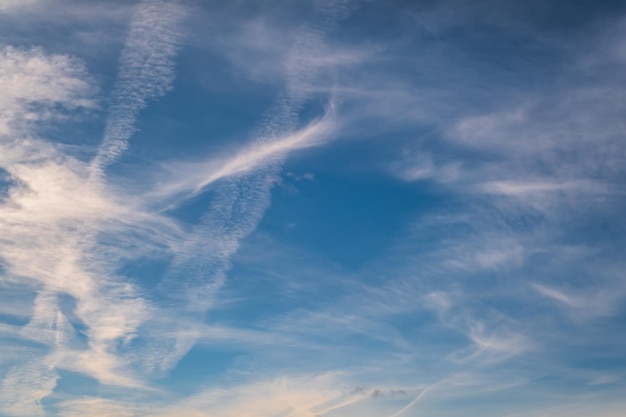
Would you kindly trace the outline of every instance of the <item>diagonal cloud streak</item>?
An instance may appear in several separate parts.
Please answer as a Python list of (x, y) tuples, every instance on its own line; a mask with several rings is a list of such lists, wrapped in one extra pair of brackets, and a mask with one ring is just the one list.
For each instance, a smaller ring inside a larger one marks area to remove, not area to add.
[(121, 55), (119, 72), (112, 97), (112, 101), (102, 143), (92, 163), (92, 170), (95, 175), (101, 175), (104, 168), (117, 160), (126, 149), (130, 138), (135, 131), (135, 122), (140, 111), (145, 108), (147, 101), (163, 96), (171, 88), (175, 75), (174, 61), (180, 36), (180, 24), (184, 16), (184, 9), (177, 0), (145, 0), (138, 5), (133, 16), (127, 41)]
[[(272, 186), (276, 181), (285, 158), (290, 151), (315, 145), (328, 140), (334, 130), (335, 105), (331, 102), (322, 118), (298, 130), (298, 112), (310, 97), (306, 87), (319, 68), (310, 59), (306, 51), (320, 48), (324, 33), (342, 17), (346, 2), (322, 2), (318, 4), (319, 23), (305, 25), (297, 37), (286, 62), (286, 92), (277, 101), (266, 122), (259, 130), (258, 139), (232, 159), (222, 162), (198, 179), (191, 189), (192, 196), (214, 183), (212, 204), (175, 258), (170, 272), (161, 285), (163, 293), (187, 304), (187, 310), (200, 320), (211, 307), (216, 293), (224, 284), (227, 271), (231, 268), (230, 258), (237, 250), (241, 240), (254, 231), (270, 204)], [(165, 370), (172, 368), (196, 343), (196, 339), (187, 335), (165, 344), (160, 342), (158, 348), (163, 356), (162, 362), (155, 367)]]

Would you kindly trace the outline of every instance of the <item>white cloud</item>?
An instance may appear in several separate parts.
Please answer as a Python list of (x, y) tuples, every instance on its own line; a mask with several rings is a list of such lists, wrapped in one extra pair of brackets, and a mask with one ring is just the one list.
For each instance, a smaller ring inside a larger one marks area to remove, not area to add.
[(43, 3), (47, 0), (0, 0), (0, 12), (5, 11), (9, 11), (7, 12), (28, 8), (39, 3)]
[(272, 165), (285, 159), (287, 155), (298, 150), (321, 145), (331, 139), (336, 129), (335, 113), (332, 104), (323, 117), (312, 122), (300, 129), (294, 131), (281, 133), (275, 137), (263, 138), (252, 143), (239, 150), (232, 156), (217, 158), (201, 163), (175, 164), (166, 167), (168, 181), (158, 182), (158, 188), (153, 192), (148, 194), (149, 198), (168, 201), (174, 195), (187, 193), (186, 198), (190, 198), (196, 195), (215, 182), (232, 177), (241, 177)]
[(481, 184), (478, 188), (483, 191), (490, 194), (497, 194), (522, 198), (528, 197), (534, 194), (575, 191), (587, 193), (596, 193), (603, 194), (607, 192), (607, 187), (602, 183), (595, 183), (591, 181), (573, 181), (559, 182), (548, 180), (544, 181), (538, 180), (536, 181), (491, 181)]
[(41, 406), (41, 400), (51, 394), (57, 383), (58, 375), (51, 364), (45, 360), (36, 359), (23, 366), (13, 368), (6, 375), (0, 385), (0, 399), (2, 402), (2, 410), (10, 415), (25, 416), (43, 416), (45, 415)]
[[(20, 49), (5, 47), (0, 52), (0, 86), (4, 92), (0, 100), (0, 167), (8, 173), (10, 181), (8, 193), (0, 206), (0, 250), (5, 282), (28, 283), (39, 292), (30, 322), (20, 332), (21, 337), (46, 345), (49, 353), (15, 366), (8, 371), (2, 383), (1, 395), (6, 399), (3, 406), (8, 413), (23, 415), (42, 414), (41, 399), (53, 392), (57, 377), (56, 369), (70, 370), (88, 375), (105, 384), (139, 387), (146, 385), (130, 374), (128, 361), (120, 356), (118, 348), (131, 340), (138, 328), (151, 314), (149, 306), (132, 284), (122, 282), (114, 273), (120, 260), (133, 254), (167, 245), (177, 233), (175, 223), (143, 210), (136, 198), (117, 195), (104, 183), (90, 177), (90, 165), (62, 152), (55, 144), (36, 137), (38, 124), (64, 116), (61, 109), (94, 108), (94, 89), (82, 63), (76, 59), (61, 55), (48, 55), (41, 49)], [(147, 64), (158, 66), (149, 81), (139, 86), (144, 95), (132, 107), (136, 113), (146, 97), (161, 94), (168, 84), (151, 84), (157, 78), (169, 79), (167, 67), (161, 59)], [(139, 8), (142, 26), (131, 40), (138, 42), (137, 48), (146, 46), (151, 36), (141, 30), (161, 28), (154, 20), (159, 16), (154, 8)], [(67, 294), (77, 300), (72, 319), (85, 326), (86, 342), (76, 342), (74, 326), (61, 310), (57, 294)], [(136, 71), (146, 68), (132, 66), (133, 58), (131, 47), (125, 58)], [(168, 45), (159, 44), (158, 54), (168, 54)], [(100, 239), (116, 239), (117, 247), (109, 245)], [(171, 41), (172, 33), (158, 33)], [(122, 88), (117, 94), (133, 94)]]
[[(194, 193), (200, 192), (202, 188), (223, 178), (229, 179), (217, 185), (212, 191), (214, 198), (206, 213), (176, 255), (170, 273), (162, 282), (163, 293), (186, 300), (188, 310), (200, 316), (212, 307), (216, 293), (223, 285), (231, 265), (230, 257), (239, 249), (240, 241), (254, 231), (270, 204), (271, 188), (277, 179), (283, 162), (290, 151), (320, 144), (329, 139), (334, 127), (332, 102), (326, 116), (299, 130), (297, 113), (310, 94), (299, 87), (312, 76), (310, 65), (302, 48), (315, 47), (321, 40), (325, 26), (316, 26), (305, 26), (298, 35), (288, 59), (292, 66), (287, 73), (287, 90), (278, 100), (256, 133), (257, 138), (250, 147), (203, 169), (199, 182), (192, 183)], [(159, 350), (169, 350), (161, 366), (173, 366), (186, 354), (196, 341), (193, 337), (178, 338), (159, 343)], [(319, 11), (327, 17), (325, 24), (336, 19), (334, 8), (322, 6)], [(189, 187), (184, 181), (173, 185), (174, 190)], [(300, 37), (307, 41), (299, 42)]]
[[(0, 133), (3, 143), (14, 141), (16, 132), (22, 134), (36, 122), (47, 118), (59, 116), (58, 112), (52, 111), (55, 105), (60, 105), (68, 109), (83, 107), (92, 107), (96, 104), (89, 97), (93, 91), (93, 87), (89, 80), (83, 63), (76, 59), (62, 55), (46, 55), (42, 49), (22, 49), (6, 46), (0, 48), (0, 89), (4, 92), (0, 98)], [(9, 163), (12, 156), (19, 153), (22, 158), (26, 149), (36, 154), (36, 146), (29, 147), (27, 142), (22, 141), (16, 150), (6, 146), (0, 161), (4, 165)]]
[(537, 283), (531, 283), (532, 288), (543, 296), (556, 302), (556, 304), (569, 310), (573, 318), (579, 320), (613, 315), (619, 308), (621, 301), (626, 295), (626, 290), (623, 286), (610, 288), (608, 285), (604, 288), (599, 288), (572, 291), (568, 291), (551, 286)]
[[(196, 344), (241, 344), (264, 360), (269, 350), (278, 357), (294, 346), (307, 353), (324, 350), (310, 365), (293, 358), (299, 368), (348, 367), (362, 359), (362, 374), (375, 373), (393, 361), (414, 378), (414, 358), (426, 350), (418, 339), (429, 332), (411, 321), (406, 332), (390, 324), (434, 311), (441, 329), (457, 333), (456, 342), (435, 347), (444, 369), (426, 373), (429, 378), (456, 369), (487, 368), (535, 351), (538, 335), (487, 302), (496, 291), (517, 291), (521, 280), (516, 273), (548, 241), (531, 234), (514, 236), (500, 222), (498, 208), (481, 205), (483, 224), (468, 205), (469, 218), (434, 230), (430, 251), (416, 250), (408, 256), (415, 264), (401, 271), (394, 259), (377, 270), (387, 283), (364, 285), (375, 273), (364, 271), (340, 284), (341, 295), (327, 295), (323, 309), (307, 307), (262, 324), (262, 330), (203, 325), (204, 313), (212, 307), (242, 240), (253, 232), (270, 204), (271, 189), (289, 153), (327, 143), (341, 128), (332, 102), (323, 117), (302, 126), (296, 114), (318, 88), (323, 70), (363, 62), (367, 54), (329, 50), (323, 39), (327, 24), (305, 26), (280, 64), (285, 66), (287, 88), (247, 146), (203, 163), (167, 165), (176, 178), (148, 194), (138, 187), (118, 188), (100, 173), (119, 158), (135, 128), (135, 119), (149, 100), (162, 96), (173, 85), (173, 62), (182, 12), (178, 3), (154, 1), (139, 4), (122, 58), (105, 137), (97, 158), (90, 164), (64, 153), (62, 149), (37, 137), (37, 123), (63, 116), (58, 108), (94, 108), (92, 84), (79, 60), (38, 50), (3, 49), (0, 64), (0, 89), (7, 88), (0, 100), (0, 167), (10, 175), (9, 193), (0, 203), (0, 253), (4, 283), (27, 283), (36, 296), (32, 312), (20, 311), (20, 317), (31, 316), (27, 326), (1, 325), (0, 333), (34, 342), (28, 364), (11, 349), (6, 363), (23, 362), (7, 371), (0, 389), (6, 411), (18, 415), (42, 415), (41, 400), (53, 392), (60, 370), (79, 372), (103, 384), (131, 388), (136, 399), (153, 392), (149, 379), (171, 369)], [(554, 155), (579, 139), (584, 150), (594, 148), (591, 126), (601, 123), (603, 106), (583, 121), (582, 106), (567, 107), (571, 96), (580, 98), (579, 106), (594, 98), (605, 104), (597, 91), (585, 90), (509, 110), (461, 116), (443, 130), (445, 142), (503, 158), (474, 166), (417, 152), (392, 168), (395, 174), (407, 181), (432, 180), (461, 188), (484, 202), (496, 195), (524, 200), (562, 192), (590, 193), (609, 190), (610, 174), (620, 170), (614, 158), (605, 167), (592, 155), (581, 168)], [(202, 389), (190, 398), (128, 402), (88, 397), (58, 400), (63, 415), (130, 416), (230, 416), (407, 415), (433, 386), (424, 383), (408, 391), (413, 399), (384, 413), (370, 403), (381, 390), (355, 390), (350, 377), (325, 374), (317, 378), (287, 376), (237, 384), (221, 389)], [(168, 298), (160, 305), (152, 304), (141, 289), (116, 273), (125, 259), (156, 253), (175, 259), (160, 289)], [(602, 291), (591, 297), (550, 284), (532, 284), (536, 293), (567, 308), (606, 316), (616, 311), (622, 292), (612, 298)], [(192, 199), (205, 192), (212, 193), (212, 204), (191, 232), (152, 208), (175, 207), (177, 198)], [(355, 355), (354, 338), (370, 340), (390, 362)], [(411, 92), (374, 92), (369, 98), (383, 97), (402, 109), (415, 102)], [(614, 113), (600, 134), (600, 148), (614, 144)], [(434, 102), (432, 108), (417, 108), (415, 118), (420, 124), (442, 107)], [(545, 176), (529, 175), (533, 163), (547, 160)], [(336, 8), (321, 9), (325, 21), (337, 22)], [(380, 112), (394, 123), (413, 116)], [(63, 307), (60, 297), (69, 293), (75, 305)], [(129, 347), (135, 338), (143, 338), (137, 346)], [(490, 285), (510, 278), (506, 285)], [(348, 93), (367, 96), (365, 90)]]
[(194, 191), (197, 192), (203, 188), (221, 178), (245, 173), (276, 159), (284, 159), (287, 153), (300, 149), (319, 145), (328, 140), (334, 129), (333, 117), (334, 113), (331, 107), (322, 119), (313, 122), (302, 129), (266, 143), (260, 144), (253, 144), (250, 148), (245, 149), (233, 158), (225, 161), (221, 167), (200, 182)]
[(83, 415), (87, 413), (104, 417), (109, 416), (138, 416), (149, 415), (155, 417), (172, 417), (181, 415), (203, 417), (214, 415), (238, 417), (249, 416), (269, 417), (279, 415), (289, 415), (295, 417), (312, 417), (324, 415), (332, 411), (345, 408), (358, 401), (368, 397), (369, 390), (355, 391), (349, 386), (341, 383), (337, 375), (329, 374), (309, 377), (286, 376), (251, 382), (220, 389), (205, 389), (193, 395), (166, 405), (139, 403), (120, 402), (98, 398), (87, 398), (64, 401), (59, 405), (65, 416), (69, 417)]
[(128, 145), (128, 141), (135, 130), (134, 126), (138, 113), (145, 107), (148, 100), (163, 96), (172, 86), (175, 74), (174, 69), (174, 58), (181, 35), (181, 25), (185, 9), (176, 1), (144, 0), (135, 8), (128, 37), (120, 61), (120, 68), (112, 99), (113, 103), (109, 110), (109, 114), (103, 140), (98, 153), (92, 164), (92, 168), (97, 173), (111, 163), (115, 162)]

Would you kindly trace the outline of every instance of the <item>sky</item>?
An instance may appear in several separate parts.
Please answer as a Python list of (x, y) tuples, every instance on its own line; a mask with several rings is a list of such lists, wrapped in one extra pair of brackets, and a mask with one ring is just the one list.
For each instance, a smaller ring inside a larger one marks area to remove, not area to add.
[(562, 417), (621, 417), (626, 409), (626, 93), (626, 3), (610, 0), (410, 0), (231, 0), (0, 0), (0, 417)]

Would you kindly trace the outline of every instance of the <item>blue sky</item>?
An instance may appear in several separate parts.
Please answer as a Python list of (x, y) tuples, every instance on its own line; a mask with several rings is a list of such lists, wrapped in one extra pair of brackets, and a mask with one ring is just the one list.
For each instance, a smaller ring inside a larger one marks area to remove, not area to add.
[(0, 416), (191, 417), (472, 417), (619, 417), (626, 408), (626, 263), (624, 259), (626, 192), (626, 8), (617, 1), (416, 1), (344, 0), (215, 2), (196, 0), (0, 0)]

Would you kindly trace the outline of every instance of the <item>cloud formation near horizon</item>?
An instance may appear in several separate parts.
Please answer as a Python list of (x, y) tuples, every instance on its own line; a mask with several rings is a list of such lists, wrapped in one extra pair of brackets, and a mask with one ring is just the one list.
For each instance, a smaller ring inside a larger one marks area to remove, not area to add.
[(338, 0), (308, 2), (234, 2), (210, 7), (197, 1), (153, 0), (84, 3), (71, 0), (0, 1), (0, 395), (0, 416), (110, 416), (407, 417), (421, 415), (461, 416), (618, 416), (626, 405), (620, 394), (626, 383), (623, 333), (626, 329), (626, 280), (623, 256), (626, 146), (624, 139), (626, 11), (618, 2), (480, 2), (471, 7), (453, 0), (411, 4)]

